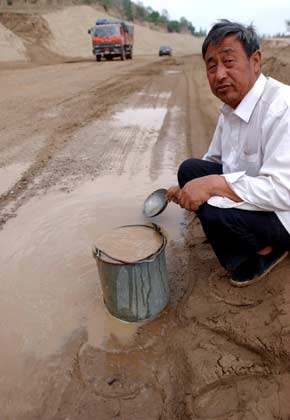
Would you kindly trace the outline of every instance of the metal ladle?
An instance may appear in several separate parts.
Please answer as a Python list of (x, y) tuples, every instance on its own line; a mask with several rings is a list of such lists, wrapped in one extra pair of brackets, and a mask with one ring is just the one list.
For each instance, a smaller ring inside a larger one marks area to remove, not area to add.
[(147, 217), (154, 217), (162, 213), (167, 206), (168, 202), (169, 202), (167, 198), (167, 189), (158, 189), (149, 195), (144, 202), (143, 207), (143, 214)]

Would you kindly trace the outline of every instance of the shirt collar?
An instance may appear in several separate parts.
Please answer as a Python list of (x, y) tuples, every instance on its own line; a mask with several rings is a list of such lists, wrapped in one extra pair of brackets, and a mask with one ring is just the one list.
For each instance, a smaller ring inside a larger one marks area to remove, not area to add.
[(221, 110), (223, 114), (228, 115), (226, 114), (232, 113), (234, 114), (247, 123), (249, 122), (251, 116), (254, 109), (264, 90), (267, 79), (262, 73), (258, 78), (253, 86), (240, 103), (237, 108), (233, 110), (230, 106), (224, 104)]

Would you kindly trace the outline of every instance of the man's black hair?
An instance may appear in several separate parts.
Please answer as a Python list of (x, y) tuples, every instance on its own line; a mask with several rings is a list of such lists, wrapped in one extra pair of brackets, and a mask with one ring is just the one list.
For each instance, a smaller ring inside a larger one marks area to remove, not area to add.
[(228, 35), (234, 34), (236, 38), (241, 42), (249, 59), (254, 52), (260, 48), (257, 33), (252, 25), (246, 26), (236, 22), (232, 22), (226, 19), (222, 19), (212, 27), (204, 41), (202, 47), (202, 54), (204, 59), (207, 50), (210, 43), (217, 45)]

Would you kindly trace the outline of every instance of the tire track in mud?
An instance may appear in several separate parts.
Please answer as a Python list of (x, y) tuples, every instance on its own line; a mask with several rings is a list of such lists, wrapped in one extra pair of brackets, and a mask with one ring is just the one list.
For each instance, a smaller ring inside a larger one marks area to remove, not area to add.
[(168, 110), (165, 116), (164, 121), (157, 140), (153, 148), (150, 169), (152, 179), (158, 178), (161, 168), (168, 166), (168, 162), (177, 169), (181, 161), (185, 159), (190, 154), (190, 150), (188, 148), (188, 141), (186, 137), (187, 131), (186, 129), (188, 121), (189, 115), (187, 104), (184, 100), (186, 96), (186, 85), (184, 77), (183, 63), (180, 59), (176, 64), (176, 70), (167, 73), (167, 76), (171, 82), (172, 90), (168, 99)]
[(190, 151), (190, 155), (200, 159), (205, 153), (210, 143), (217, 119), (217, 101), (211, 97), (207, 83), (204, 70), (204, 65), (199, 56), (194, 56), (192, 64), (190, 65), (185, 66), (185, 72), (187, 87), (187, 99), (188, 109), (192, 111), (188, 117), (187, 130), (188, 147)]

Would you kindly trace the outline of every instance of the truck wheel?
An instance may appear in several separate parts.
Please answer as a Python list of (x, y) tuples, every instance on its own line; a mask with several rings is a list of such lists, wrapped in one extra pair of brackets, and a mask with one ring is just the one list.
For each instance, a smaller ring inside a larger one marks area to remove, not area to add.
[(99, 62), (101, 61), (101, 56), (100, 55), (96, 55), (96, 61)]
[(122, 48), (121, 51), (120, 57), (121, 61), (124, 61), (126, 57), (124, 48)]

